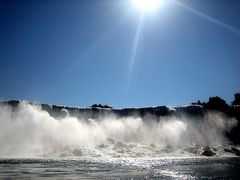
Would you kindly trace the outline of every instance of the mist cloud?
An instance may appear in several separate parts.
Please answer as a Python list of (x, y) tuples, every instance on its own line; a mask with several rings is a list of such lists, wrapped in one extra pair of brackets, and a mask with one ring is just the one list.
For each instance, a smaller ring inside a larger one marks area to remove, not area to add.
[(176, 149), (183, 147), (195, 145), (208, 146), (220, 146), (229, 143), (227, 138), (225, 137), (225, 133), (235, 126), (237, 121), (220, 113), (206, 113), (203, 118), (197, 118), (193, 119), (183, 115), (179, 117), (172, 116), (168, 117), (161, 117), (158, 121), (153, 120), (149, 117), (140, 117), (136, 118), (132, 117), (117, 118), (113, 114), (95, 119), (83, 119), (69, 116), (54, 118), (46, 111), (42, 110), (40, 106), (27, 104), (23, 102), (15, 109), (7, 105), (0, 105), (0, 157), (15, 156), (20, 156), (34, 157), (48, 155), (56, 156), (70, 150), (76, 154), (81, 155), (87, 154), (90, 156), (94, 153), (100, 156), (107, 154), (114, 155), (121, 154), (125, 155), (148, 154), (150, 157), (152, 152), (157, 152), (162, 148), (170, 147)]

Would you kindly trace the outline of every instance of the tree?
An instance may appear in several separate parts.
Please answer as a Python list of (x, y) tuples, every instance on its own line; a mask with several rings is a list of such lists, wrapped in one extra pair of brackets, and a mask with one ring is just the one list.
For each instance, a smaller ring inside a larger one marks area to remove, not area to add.
[(234, 101), (232, 103), (233, 107), (235, 105), (240, 105), (240, 93), (235, 93), (234, 96)]
[(192, 105), (203, 105), (205, 103), (202, 103), (199, 99), (197, 102), (193, 102)]
[(215, 97), (210, 97), (208, 102), (206, 103), (205, 108), (208, 109), (214, 110), (218, 110), (222, 112), (224, 112), (228, 114), (230, 110), (228, 105), (225, 100), (221, 99), (221, 98), (217, 96)]

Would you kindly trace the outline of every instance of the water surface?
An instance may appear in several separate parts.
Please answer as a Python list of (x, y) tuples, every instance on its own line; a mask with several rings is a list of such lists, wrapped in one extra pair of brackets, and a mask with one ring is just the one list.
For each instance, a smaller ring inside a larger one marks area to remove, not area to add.
[(240, 158), (236, 157), (216, 157), (214, 158), (175, 158), (153, 159), (136, 159), (132, 158), (124, 159), (109, 159), (111, 160), (103, 159), (45, 159), (37, 158), (29, 159), (25, 158), (21, 159), (0, 159), (0, 178), (8, 178), (12, 179), (19, 178), (40, 178), (46, 177), (52, 179), (80, 179), (78, 178), (87, 179), (136, 179), (143, 178), (158, 179), (158, 178), (171, 179), (240, 179)]

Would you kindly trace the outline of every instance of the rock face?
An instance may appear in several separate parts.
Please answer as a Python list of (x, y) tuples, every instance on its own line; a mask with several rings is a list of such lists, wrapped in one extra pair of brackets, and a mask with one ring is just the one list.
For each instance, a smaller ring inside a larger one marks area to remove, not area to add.
[(200, 154), (204, 156), (212, 156), (216, 155), (215, 151), (214, 153), (212, 149), (209, 148), (211, 147), (206, 146), (208, 147), (203, 148), (203, 150)]
[(238, 156), (240, 156), (240, 150), (234, 147), (233, 148), (232, 146), (231, 151)]
[(232, 149), (225, 148), (224, 151), (230, 153), (232, 153), (238, 156), (240, 156), (240, 150), (234, 147), (230, 148)]
[[(27, 102), (32, 105), (37, 105), (42, 108), (43, 111), (48, 111), (49, 115), (55, 118), (62, 118), (68, 116), (74, 117), (87, 120), (90, 119), (97, 119), (100, 117), (110, 116), (112, 115), (118, 118), (127, 117), (142, 117), (144, 121), (146, 115), (146, 120), (153, 120), (160, 121), (162, 117), (171, 116), (181, 117), (182, 115), (187, 116), (194, 117), (191, 119), (201, 120), (206, 112), (217, 111), (223, 113), (227, 116), (231, 118), (236, 118), (237, 122), (236, 126), (229, 131), (225, 132), (228, 139), (235, 145), (240, 145), (240, 108), (239, 101), (240, 93), (235, 94), (235, 99), (232, 105), (228, 105), (224, 100), (218, 97), (213, 97), (209, 98), (209, 102), (205, 103), (197, 102), (199, 103), (193, 103), (193, 105), (181, 106), (175, 107), (173, 108), (165, 106), (161, 106), (140, 108), (131, 108), (115, 109), (107, 105), (95, 104), (88, 108), (69, 107), (63, 106), (54, 105), (46, 104), (38, 104)], [(11, 107), (13, 111), (17, 109), (18, 105), (22, 103), (22, 101), (16, 100), (1, 102), (0, 100), (0, 105), (7, 105)], [(239, 149), (235, 149), (233, 153), (239, 156)], [(208, 150), (206, 150), (207, 155)]]
[(234, 153), (231, 149), (225, 148), (224, 151), (230, 153)]
[[(67, 115), (86, 119), (95, 119), (99, 117), (109, 116), (110, 114), (115, 115), (118, 117), (142, 117), (147, 116), (154, 120), (159, 120), (160, 117), (166, 116), (170, 116), (174, 115), (176, 116), (184, 114), (190, 116), (203, 116), (204, 112), (202, 106), (196, 105), (191, 105), (171, 108), (166, 106), (147, 107), (141, 108), (131, 108), (115, 109), (110, 106), (107, 105), (95, 104), (87, 108), (70, 107), (54, 105), (46, 104), (36, 104), (29, 102), (27, 103), (34, 105), (39, 105), (42, 109), (43, 110), (48, 112), (51, 116), (55, 118), (64, 117)], [(22, 101), (14, 100), (12, 101), (0, 102), (0, 105), (8, 105), (16, 109), (21, 102)]]

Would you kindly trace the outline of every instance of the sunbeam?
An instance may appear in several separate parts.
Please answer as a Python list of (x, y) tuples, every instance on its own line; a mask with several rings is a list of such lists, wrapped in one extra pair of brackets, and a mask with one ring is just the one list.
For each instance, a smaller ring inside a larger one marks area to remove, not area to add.
[(141, 16), (140, 16), (136, 31), (134, 38), (133, 43), (130, 59), (128, 73), (127, 89), (128, 89), (131, 81), (133, 69), (134, 69), (134, 65), (136, 60), (137, 51), (139, 43), (140, 36), (142, 28), (143, 19), (144, 17), (144, 13), (141, 13)]
[(205, 14), (190, 7), (176, 0), (174, 0), (175, 3), (180, 6), (186, 9), (195, 14), (204, 18), (209, 21), (213, 22), (214, 23), (231, 31), (239, 35), (240, 35), (240, 30), (227, 24), (212, 17)]

